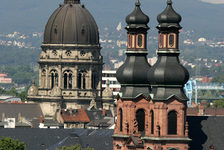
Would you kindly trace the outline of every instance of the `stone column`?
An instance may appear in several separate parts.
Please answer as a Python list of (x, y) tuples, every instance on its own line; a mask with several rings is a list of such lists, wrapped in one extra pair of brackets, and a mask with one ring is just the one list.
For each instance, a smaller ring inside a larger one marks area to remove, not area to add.
[(77, 77), (78, 71), (77, 67), (75, 67), (72, 78), (72, 86), (73, 90), (75, 88), (77, 88)]
[(88, 89), (91, 89), (92, 85), (92, 67), (90, 67), (89, 70), (88, 77), (89, 75), (88, 80)]
[(39, 65), (39, 86), (40, 88), (44, 87), (43, 83), (42, 74), (42, 69)]
[(58, 87), (63, 88), (62, 85), (63, 87), (62, 80), (63, 82), (63, 77), (62, 66), (60, 65), (58, 65), (58, 72), (59, 70), (58, 75)]
[(45, 88), (50, 88), (50, 81), (49, 76), (50, 76), (49, 72), (49, 68), (46, 64), (45, 69), (46, 67), (46, 71), (45, 84)]

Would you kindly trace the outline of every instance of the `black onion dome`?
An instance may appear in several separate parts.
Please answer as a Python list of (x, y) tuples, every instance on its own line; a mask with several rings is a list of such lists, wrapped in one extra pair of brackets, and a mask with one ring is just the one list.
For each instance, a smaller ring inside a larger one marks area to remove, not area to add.
[(147, 61), (146, 59), (142, 59), (145, 57), (141, 56), (130, 56), (128, 57), (127, 57), (125, 62), (117, 71), (116, 76), (119, 83), (122, 84), (149, 84), (145, 82), (148, 80), (147, 79), (147, 72), (150, 68), (150, 66)]
[(160, 14), (158, 15), (157, 19), (159, 23), (158, 28), (162, 27), (166, 27), (164, 28), (169, 27), (167, 28), (171, 27), (182, 28), (179, 23), (181, 22), (182, 18), (177, 12), (176, 13), (172, 6), (172, 1), (170, 0), (167, 1), (167, 6), (165, 10)]
[(44, 44), (99, 44), (99, 34), (97, 25), (93, 17), (89, 12), (84, 6), (80, 4), (80, 0), (65, 0), (64, 5), (60, 5), (60, 7), (56, 9), (49, 19), (46, 25), (44, 35)]
[(137, 28), (141, 27), (149, 29), (147, 28), (150, 28), (146, 25), (149, 23), (149, 17), (143, 13), (140, 7), (140, 3), (139, 0), (137, 0), (137, 3), (136, 1), (135, 6), (136, 6), (133, 12), (126, 17), (126, 23), (128, 24), (127, 28)]
[(189, 78), (189, 73), (182, 65), (178, 63), (179, 61), (178, 57), (176, 56), (159, 56), (157, 63), (152, 67), (148, 73), (148, 81), (153, 85), (173, 86), (182, 86), (187, 83), (187, 82)]

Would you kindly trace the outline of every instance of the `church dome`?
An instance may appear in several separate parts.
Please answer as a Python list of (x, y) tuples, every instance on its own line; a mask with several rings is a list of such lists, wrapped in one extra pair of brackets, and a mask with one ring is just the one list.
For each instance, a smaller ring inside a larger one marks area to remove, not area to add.
[(44, 44), (99, 44), (99, 34), (97, 25), (93, 17), (89, 12), (84, 6), (80, 4), (80, 0), (64, 0), (64, 4), (59, 6), (54, 12), (49, 19), (46, 25), (44, 35)]
[(169, 28), (170, 27), (182, 28), (179, 23), (181, 22), (182, 18), (177, 12), (176, 13), (172, 6), (172, 1), (170, 0), (167, 1), (167, 6), (165, 10), (160, 14), (157, 17), (157, 19), (159, 23), (158, 27), (160, 28), (161, 27)]

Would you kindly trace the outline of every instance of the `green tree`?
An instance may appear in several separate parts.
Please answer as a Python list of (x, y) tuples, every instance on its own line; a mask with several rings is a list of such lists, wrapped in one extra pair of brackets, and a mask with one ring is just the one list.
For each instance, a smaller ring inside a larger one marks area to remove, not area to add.
[(17, 141), (19, 140), (15, 140), (11, 138), (7, 137), (2, 137), (0, 140), (0, 150), (25, 150), (26, 148), (25, 144), (22, 142)]
[(215, 76), (212, 80), (212, 82), (224, 83), (224, 74), (220, 74), (222, 75)]
[[(59, 150), (94, 150), (94, 148), (88, 148), (82, 149), (82, 147), (78, 144), (76, 144), (76, 145), (68, 147), (64, 146)], [(60, 149), (55, 149), (58, 150)]]
[(224, 99), (219, 99), (221, 100), (215, 100), (213, 105), (215, 106), (213, 107), (220, 108), (224, 108)]

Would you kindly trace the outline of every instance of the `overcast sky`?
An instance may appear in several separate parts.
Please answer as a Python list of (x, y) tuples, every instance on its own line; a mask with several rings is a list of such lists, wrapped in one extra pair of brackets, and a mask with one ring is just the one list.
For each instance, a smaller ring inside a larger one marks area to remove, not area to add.
[(224, 4), (224, 0), (200, 0), (202, 1), (211, 3), (216, 4)]

